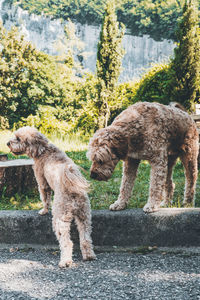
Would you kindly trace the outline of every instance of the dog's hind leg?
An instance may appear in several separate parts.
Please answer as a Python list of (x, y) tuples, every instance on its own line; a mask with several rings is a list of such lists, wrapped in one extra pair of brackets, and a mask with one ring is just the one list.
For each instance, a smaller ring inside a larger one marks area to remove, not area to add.
[(127, 205), (130, 197), (131, 197), (131, 194), (136, 176), (137, 174), (138, 167), (140, 162), (141, 161), (136, 159), (130, 158), (129, 158), (123, 162), (123, 172), (122, 181), (120, 189), (120, 193), (117, 201), (110, 205), (110, 210), (121, 210), (125, 208), (126, 208)]
[(93, 247), (91, 237), (91, 215), (90, 215), (87, 210), (85, 213), (81, 212), (81, 216), (75, 216), (75, 221), (78, 229), (80, 242), (80, 248), (82, 253), (83, 259), (84, 260), (92, 260), (96, 259), (95, 252), (94, 254)]
[(165, 152), (161, 153), (160, 157), (154, 157), (154, 159), (150, 162), (151, 164), (150, 186), (149, 192), (149, 196), (147, 204), (143, 207), (144, 212), (148, 213), (156, 211), (159, 209), (161, 201), (163, 197), (163, 192), (165, 189), (167, 174), (167, 156)]
[(70, 237), (70, 230), (71, 224), (73, 217), (71, 213), (69, 212), (64, 214), (64, 213), (58, 210), (57, 209), (58, 205), (55, 209), (54, 204), (52, 210), (53, 215), (53, 219), (52, 221), (53, 225), (53, 229), (56, 235), (60, 248), (60, 253), (61, 251), (60, 258), (59, 267), (63, 268), (65, 267), (69, 267), (73, 264), (72, 258), (73, 244)]
[(175, 184), (173, 183), (172, 174), (173, 168), (176, 162), (177, 158), (177, 156), (173, 155), (174, 156), (170, 155), (169, 157), (168, 155), (168, 166), (166, 182), (165, 187), (163, 198), (164, 198), (160, 205), (161, 207), (168, 206), (170, 203), (172, 201), (175, 187)]
[(196, 184), (198, 172), (197, 161), (198, 154), (198, 150), (196, 149), (194, 149), (194, 150), (190, 152), (191, 151), (186, 152), (180, 156), (180, 158), (183, 164), (185, 172), (185, 186), (184, 199), (183, 203), (184, 207), (194, 206), (195, 202), (194, 200)]

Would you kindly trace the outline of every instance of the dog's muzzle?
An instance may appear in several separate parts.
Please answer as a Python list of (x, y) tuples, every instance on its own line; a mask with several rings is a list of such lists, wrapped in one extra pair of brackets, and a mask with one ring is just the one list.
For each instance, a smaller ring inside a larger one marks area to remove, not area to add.
[(97, 173), (93, 171), (90, 172), (90, 177), (93, 179), (100, 181), (106, 181), (111, 177), (108, 178), (106, 177), (102, 174)]
[(91, 170), (90, 177), (93, 179), (97, 179), (98, 178), (98, 174), (92, 171)]

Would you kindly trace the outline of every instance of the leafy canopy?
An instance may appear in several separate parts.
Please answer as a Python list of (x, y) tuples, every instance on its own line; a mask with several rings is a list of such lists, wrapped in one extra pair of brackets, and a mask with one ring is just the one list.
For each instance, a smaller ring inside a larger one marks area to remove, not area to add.
[[(177, 23), (181, 17), (184, 0), (129, 0), (118, 0), (116, 3), (116, 11), (119, 22), (123, 22), (131, 31), (135, 35), (149, 34), (152, 37), (157, 40), (162, 40), (163, 38), (172, 39), (176, 38), (175, 32), (177, 28)], [(69, 18), (82, 23), (97, 24), (102, 24), (104, 13), (104, 8), (107, 2), (106, 0), (53, 0), (49, 1), (45, 0), (14, 0), (15, 3), (20, 3), (21, 8), (28, 10), (32, 13), (39, 14), (43, 13), (54, 17), (55, 18), (61, 18), (65, 20)]]

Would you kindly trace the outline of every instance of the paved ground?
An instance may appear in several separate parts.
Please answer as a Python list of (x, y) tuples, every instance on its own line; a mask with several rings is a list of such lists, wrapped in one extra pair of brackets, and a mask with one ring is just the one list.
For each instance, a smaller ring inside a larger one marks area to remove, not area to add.
[(145, 253), (144, 248), (136, 253), (133, 251), (106, 251), (97, 253), (97, 260), (92, 262), (82, 262), (80, 254), (76, 251), (74, 256), (75, 266), (69, 269), (58, 269), (59, 252), (54, 249), (21, 249), (11, 248), (9, 249), (0, 249), (0, 299), (3, 300), (11, 299), (15, 300), (30, 299), (38, 300), (49, 299), (55, 300), (64, 299), (100, 299), (104, 300), (111, 299), (115, 300), (122, 299), (130, 299), (143, 300), (147, 299), (172, 300), (193, 300), (200, 299), (200, 251), (190, 251), (180, 250), (175, 253), (164, 249), (159, 249)]

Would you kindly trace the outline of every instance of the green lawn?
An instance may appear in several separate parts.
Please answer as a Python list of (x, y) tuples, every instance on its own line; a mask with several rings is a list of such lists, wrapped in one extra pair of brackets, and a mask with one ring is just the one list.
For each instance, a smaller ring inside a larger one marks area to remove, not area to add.
[[(107, 209), (111, 203), (112, 203), (117, 199), (119, 192), (122, 170), (122, 162), (118, 163), (111, 179), (107, 182), (100, 182), (90, 179), (89, 175), (90, 163), (86, 157), (86, 152), (88, 141), (88, 139), (81, 139), (78, 137), (73, 136), (64, 140), (52, 139), (52, 141), (60, 148), (65, 151), (69, 157), (73, 159), (75, 163), (85, 169), (83, 175), (91, 182), (91, 186), (89, 195), (92, 209)], [(128, 208), (140, 208), (144, 206), (148, 197), (149, 181), (150, 167), (148, 163), (144, 161), (140, 165), (132, 196), (129, 202)], [(5, 197), (3, 193), (0, 202), (0, 209), (38, 209), (42, 207), (38, 194), (20, 195), (16, 194), (9, 198)], [(183, 200), (184, 188), (184, 173), (182, 165), (179, 161), (174, 168), (174, 181), (176, 185), (172, 207), (180, 207)], [(3, 132), (3, 133), (0, 145), (0, 151), (4, 153), (8, 153), (8, 148), (5, 146), (6, 142), (11, 134)], [(200, 208), (200, 187), (198, 179), (196, 194), (196, 206)], [(13, 156), (9, 154), (9, 159)], [(75, 148), (75, 152), (71, 150)]]

